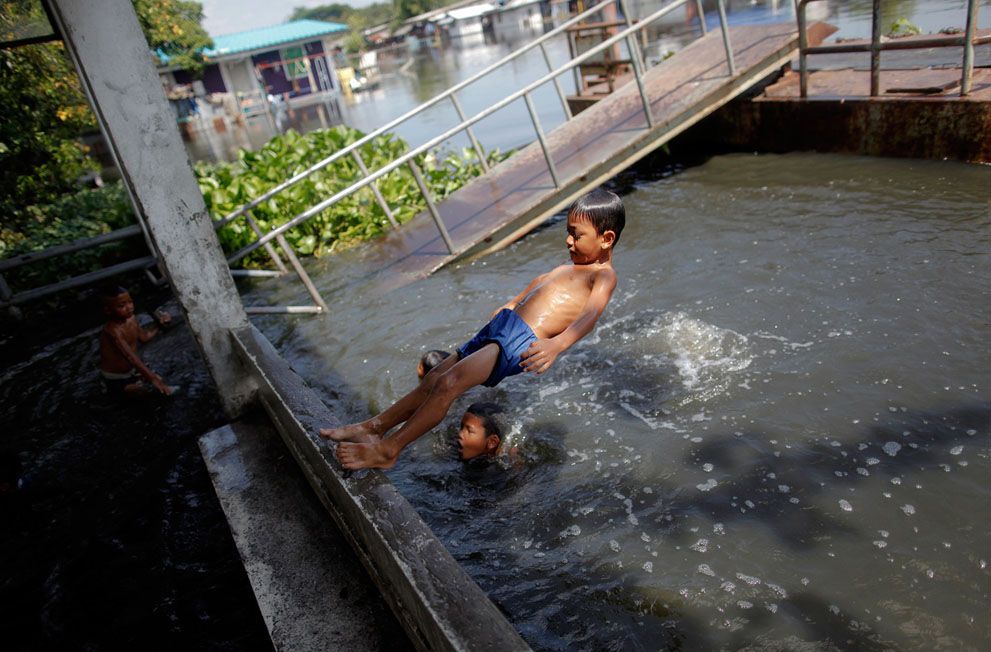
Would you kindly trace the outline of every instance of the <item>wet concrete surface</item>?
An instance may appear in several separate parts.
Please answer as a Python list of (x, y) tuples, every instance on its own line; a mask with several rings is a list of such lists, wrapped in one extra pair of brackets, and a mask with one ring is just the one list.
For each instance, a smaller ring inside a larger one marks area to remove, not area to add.
[(204, 435), (198, 442), (230, 526), (261, 611), (276, 649), (300, 652), (334, 649), (358, 652), (381, 650), (410, 650), (414, 649), (349, 545), (320, 504), (280, 436), (264, 414), (254, 414)]

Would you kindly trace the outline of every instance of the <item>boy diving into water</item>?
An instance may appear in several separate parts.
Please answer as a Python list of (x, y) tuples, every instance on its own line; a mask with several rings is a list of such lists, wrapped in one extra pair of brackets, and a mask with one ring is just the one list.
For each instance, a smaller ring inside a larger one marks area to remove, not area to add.
[[(494, 313), (490, 322), (470, 340), (428, 373), (416, 388), (380, 414), (366, 421), (337, 428), (320, 429), (320, 436), (340, 442), (336, 455), (345, 469), (388, 468), (394, 465), (402, 449), (440, 423), (456, 398), (477, 385), (495, 386), (505, 377), (527, 371), (542, 375), (551, 367), (559, 355), (591, 331), (608, 303), (617, 283), (617, 277), (612, 265), (613, 250), (625, 225), (625, 210), (619, 196), (598, 188), (579, 198), (570, 207), (567, 218), (567, 244), (571, 261), (535, 278), (521, 293)], [(390, 436), (385, 435), (398, 424), (404, 424)]]

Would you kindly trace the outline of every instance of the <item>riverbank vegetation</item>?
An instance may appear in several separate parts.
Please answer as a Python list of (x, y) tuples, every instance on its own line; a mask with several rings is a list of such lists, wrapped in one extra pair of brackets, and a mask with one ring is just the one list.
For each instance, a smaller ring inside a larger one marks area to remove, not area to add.
[[(301, 135), (293, 131), (277, 136), (256, 152), (242, 150), (234, 163), (195, 164), (195, 174), (212, 219), (220, 219), (299, 172), (364, 137), (357, 129), (340, 126)], [(118, 181), (100, 188), (80, 190), (47, 203), (29, 206), (19, 228), (0, 230), (0, 259), (106, 233), (135, 222), (127, 193)], [(370, 188), (365, 188), (333, 205), (285, 234), (298, 254), (320, 256), (385, 233), (391, 224)], [(353, 158), (347, 155), (251, 211), (263, 232), (274, 228), (363, 178)], [(20, 268), (8, 278), (15, 287), (35, 286), (146, 254), (140, 236)], [(431, 153), (414, 158), (434, 199), (440, 201), (483, 172), (474, 150), (464, 150), (460, 153)], [(402, 167), (378, 180), (378, 186), (395, 219), (402, 224), (427, 207), (408, 165)], [(388, 134), (374, 138), (360, 148), (361, 156), (370, 170), (378, 169), (408, 151), (410, 146), (400, 137)], [(229, 254), (257, 239), (247, 222), (242, 217), (221, 228), (217, 233), (224, 250)], [(269, 259), (261, 252), (255, 252), (244, 261), (247, 266), (265, 266)], [(496, 149), (487, 155), (491, 166), (507, 157)]]
[[(209, 211), (215, 220), (221, 218), (289, 178), (364, 137), (362, 132), (344, 125), (301, 135), (293, 131), (274, 138), (257, 152), (242, 150), (236, 163), (196, 164), (197, 177)], [(322, 255), (379, 235), (389, 228), (389, 221), (370, 188), (366, 187), (340, 201), (287, 233), (287, 238), (298, 252), (305, 255)], [(264, 232), (274, 228), (364, 178), (352, 156), (345, 156), (252, 210), (252, 214)], [(429, 153), (414, 158), (434, 200), (440, 201), (483, 172), (475, 151), (466, 149), (459, 153)], [(409, 166), (402, 166), (379, 180), (377, 184), (395, 219), (401, 224), (427, 208)], [(395, 135), (385, 134), (372, 139), (358, 149), (369, 171), (379, 169), (410, 150), (408, 143)], [(229, 254), (257, 239), (245, 220), (239, 218), (217, 232), (222, 245)], [(507, 156), (494, 149), (486, 155), (491, 166)], [(268, 259), (257, 254), (250, 260), (263, 265)]]

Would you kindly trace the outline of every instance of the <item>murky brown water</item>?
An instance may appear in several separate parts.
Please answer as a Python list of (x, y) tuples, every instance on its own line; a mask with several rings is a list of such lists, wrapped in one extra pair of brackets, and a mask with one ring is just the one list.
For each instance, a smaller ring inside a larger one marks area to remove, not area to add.
[[(991, 169), (951, 163), (798, 154), (721, 156), (672, 176), (626, 180), (629, 224), (616, 253), (621, 285), (596, 331), (561, 358), (547, 377), (517, 377), (464, 398), (443, 426), (411, 447), (390, 476), (455, 555), (537, 649), (740, 649), (985, 649), (991, 638), (986, 609), (991, 590), (988, 519), (991, 428), (987, 341), (991, 280)], [(266, 319), (258, 322), (292, 364), (317, 387), (335, 388), (331, 370), (358, 390), (341, 410), (358, 416), (387, 404), (413, 386), (415, 361), (426, 348), (451, 348), (472, 335), (492, 309), (566, 255), (560, 221), (481, 261), (450, 269), (385, 297), (369, 298), (360, 249), (313, 265), (334, 313), (329, 319)], [(465, 404), (485, 397), (508, 407), (526, 464), (465, 467), (455, 460), (447, 442)], [(260, 284), (248, 299), (301, 300), (287, 284)]]

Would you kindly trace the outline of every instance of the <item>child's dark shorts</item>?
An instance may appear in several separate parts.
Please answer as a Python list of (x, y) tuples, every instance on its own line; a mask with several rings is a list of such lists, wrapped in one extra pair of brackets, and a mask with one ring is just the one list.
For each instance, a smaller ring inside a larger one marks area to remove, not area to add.
[(523, 369), (520, 365), (522, 355), (537, 338), (530, 327), (514, 310), (503, 309), (469, 341), (457, 349), (459, 360), (477, 351), (489, 343), (497, 343), (500, 349), (499, 356), (491, 374), (483, 384), (488, 387), (494, 387), (505, 377), (521, 373)]
[(116, 397), (123, 397), (126, 393), (126, 387), (142, 380), (136, 369), (132, 369), (130, 372), (122, 373), (116, 373), (100, 371), (101, 380), (102, 380), (106, 394)]

